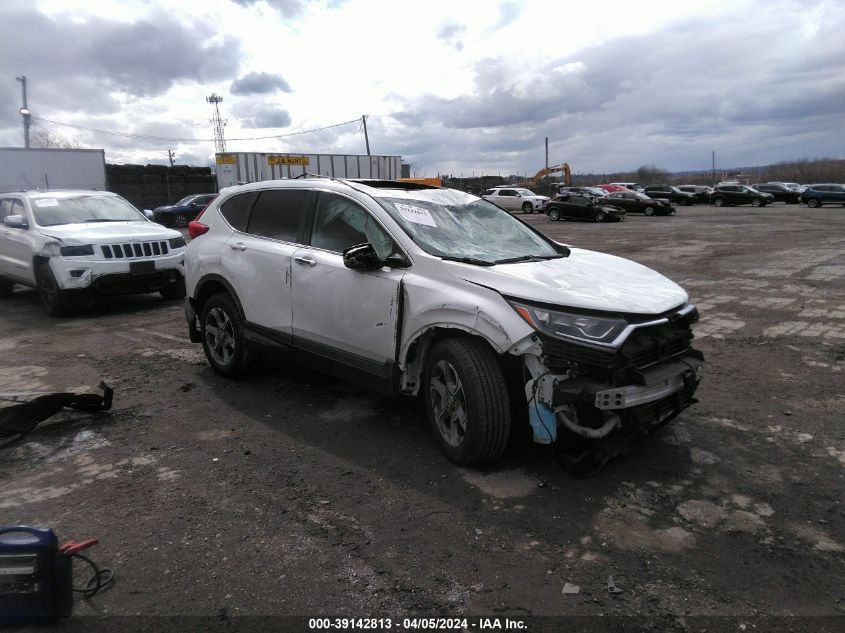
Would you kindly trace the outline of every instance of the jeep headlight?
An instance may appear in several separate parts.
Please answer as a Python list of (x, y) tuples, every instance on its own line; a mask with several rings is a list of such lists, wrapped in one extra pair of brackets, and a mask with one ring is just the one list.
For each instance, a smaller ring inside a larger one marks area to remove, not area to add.
[(606, 345), (611, 345), (629, 324), (622, 318), (603, 317), (566, 312), (533, 306), (529, 304), (510, 301), (509, 303), (527, 323), (542, 333), (558, 338), (572, 339), (582, 342)]
[(62, 256), (87, 256), (94, 255), (93, 245), (77, 245), (75, 246), (61, 246), (59, 250)]
[(186, 244), (184, 237), (180, 237), (176, 238), (170, 238), (168, 241), (170, 248), (174, 249), (184, 247)]

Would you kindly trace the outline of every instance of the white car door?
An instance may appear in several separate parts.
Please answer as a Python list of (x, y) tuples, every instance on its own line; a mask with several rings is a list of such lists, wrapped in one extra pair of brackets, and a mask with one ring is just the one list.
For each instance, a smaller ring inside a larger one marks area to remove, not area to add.
[(291, 257), (300, 247), (298, 242), (304, 210), (314, 194), (304, 189), (275, 189), (262, 191), (252, 206), (253, 193), (246, 193), (229, 199), (221, 207), (221, 213), (234, 228), (240, 229), (230, 235), (220, 253), (221, 266), (225, 277), (231, 280), (237, 289), (246, 320), (253, 324), (272, 330), (289, 340), (292, 327), (291, 284)]
[[(18, 198), (7, 197), (0, 199), (0, 273), (6, 278), (33, 285), (35, 281), (32, 266), (36, 240), (33, 231), (32, 220), (26, 211), (23, 201)], [(11, 216), (21, 216), (29, 224), (27, 228), (15, 228), (4, 226), (5, 219)]]
[(389, 235), (368, 211), (355, 201), (337, 193), (319, 192), (309, 246), (305, 246), (295, 253), (292, 266), (293, 318), (294, 347), (314, 359), (323, 359), (327, 365), (346, 366), (355, 374), (366, 374), (377, 380), (389, 381), (396, 354), (396, 339), (400, 305), (399, 286), (405, 269), (385, 267), (375, 270), (352, 270), (344, 265), (342, 253), (346, 248), (366, 242), (372, 243), (382, 260), (392, 253), (396, 247)]

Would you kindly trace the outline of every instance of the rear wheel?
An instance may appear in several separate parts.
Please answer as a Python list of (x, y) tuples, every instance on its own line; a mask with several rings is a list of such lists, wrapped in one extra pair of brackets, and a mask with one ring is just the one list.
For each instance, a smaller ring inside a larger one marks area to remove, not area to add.
[(722, 207), (724, 204), (724, 200), (721, 198), (716, 198), (713, 202), (714, 206), (718, 207)]
[(54, 317), (58, 317), (65, 316), (71, 313), (73, 307), (72, 302), (72, 297), (69, 292), (61, 289), (56, 281), (49, 264), (45, 262), (40, 265), (36, 271), (37, 291), (42, 306), (48, 315)]
[(484, 342), (474, 339), (455, 339), (442, 340), (433, 346), (426, 363), (424, 390), (429, 421), (440, 446), (451, 460), (461, 465), (472, 465), (494, 460), (504, 452), (510, 433), (510, 404), (507, 385), (502, 369), (492, 350)]
[(655, 211), (654, 207), (650, 206), (646, 206), (643, 210), (643, 214), (646, 216), (650, 216), (654, 215)]
[(604, 222), (605, 221), (607, 216), (606, 215), (603, 211), (597, 211), (594, 217), (594, 221), (598, 223), (600, 222)]
[(222, 375), (232, 377), (242, 374), (247, 370), (250, 359), (250, 351), (246, 346), (243, 334), (243, 321), (232, 297), (226, 293), (220, 293), (209, 298), (203, 307), (200, 323), (200, 333), (204, 351), (213, 369)]
[(813, 208), (817, 208), (821, 206), (821, 204), (820, 200), (811, 198), (807, 202), (808, 207)]
[(527, 202), (523, 203), (522, 208), (523, 213), (532, 213), (533, 211), (533, 206), (530, 202)]
[(753, 199), (751, 202), (751, 206), (754, 207), (760, 207), (762, 203), (761, 202), (761, 201), (757, 199)]
[(560, 213), (558, 209), (552, 209), (548, 211), (548, 216), (551, 221), (558, 221), (560, 218)]

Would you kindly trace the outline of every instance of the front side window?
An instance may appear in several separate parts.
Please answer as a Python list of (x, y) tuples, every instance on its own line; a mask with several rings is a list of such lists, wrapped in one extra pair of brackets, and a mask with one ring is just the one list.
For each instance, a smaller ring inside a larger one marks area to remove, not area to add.
[(369, 213), (359, 205), (345, 197), (330, 193), (320, 192), (317, 209), (315, 214), (311, 240), (311, 246), (340, 253), (349, 247), (368, 242), (372, 245), (381, 259), (386, 259), (393, 251), (393, 241)]
[(256, 235), (288, 242), (297, 242), (300, 220), (308, 191), (299, 189), (282, 189), (280, 190), (266, 190), (261, 192), (252, 209), (248, 223), (247, 232)]
[(471, 195), (451, 189), (405, 191), (401, 196), (375, 198), (411, 239), (422, 249), (430, 254), (451, 259), (471, 260), (471, 263), (490, 264), (517, 258), (547, 258), (562, 257), (563, 249), (495, 205)]
[(116, 196), (110, 196), (99, 194), (82, 194), (73, 196), (57, 197), (46, 195), (31, 198), (30, 202), (36, 224), (43, 226), (49, 226), (97, 222), (147, 221), (144, 215), (127, 201)]

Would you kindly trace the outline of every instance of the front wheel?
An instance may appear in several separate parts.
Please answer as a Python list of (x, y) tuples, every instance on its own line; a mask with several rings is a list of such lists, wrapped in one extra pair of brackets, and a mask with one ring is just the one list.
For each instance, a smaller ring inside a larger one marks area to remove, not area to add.
[(751, 206), (754, 207), (760, 207), (762, 203), (761, 202), (761, 201), (757, 199), (753, 199), (751, 202)]
[(676, 208), (675, 210), (674, 208), (669, 211), (668, 211), (667, 215), (672, 216), (676, 215)]
[(37, 291), (39, 299), (46, 313), (52, 317), (61, 317), (70, 314), (73, 308), (71, 295), (66, 291), (60, 288), (50, 268), (49, 263), (44, 262), (36, 270)]
[(655, 209), (651, 206), (646, 206), (643, 210), (643, 214), (646, 216), (650, 216), (654, 215), (655, 211)]
[(713, 203), (715, 207), (722, 207), (724, 204), (724, 200), (721, 198), (716, 198)]
[(606, 215), (603, 211), (599, 211), (595, 214), (594, 219), (594, 221), (598, 223), (603, 222), (606, 220)]
[(493, 352), (484, 342), (469, 338), (449, 338), (436, 343), (430, 352), (426, 363), (424, 389), (428, 417), (436, 438), (442, 449), (451, 460), (460, 465), (472, 465), (494, 460), (504, 452), (510, 435), (510, 402), (504, 374)]
[(548, 212), (548, 216), (551, 221), (558, 221), (560, 218), (560, 214), (559, 210), (555, 209), (553, 209)]
[(533, 205), (529, 202), (525, 202), (522, 206), (522, 212), (528, 214), (533, 212)]
[(176, 283), (168, 287), (161, 289), (159, 292), (163, 299), (168, 300), (174, 300), (183, 299), (186, 294), (186, 289), (184, 279), (180, 278)]
[(821, 206), (821, 204), (820, 200), (810, 198), (807, 202), (808, 207), (813, 208), (817, 208)]
[(210, 297), (203, 307), (200, 323), (200, 333), (204, 351), (213, 369), (222, 375), (232, 377), (242, 374), (247, 370), (250, 358), (250, 352), (245, 343), (243, 335), (243, 323), (236, 305), (231, 296), (225, 292)]
[(187, 226), (190, 220), (185, 214), (177, 214), (173, 219), (174, 224), (178, 227), (183, 228)]

